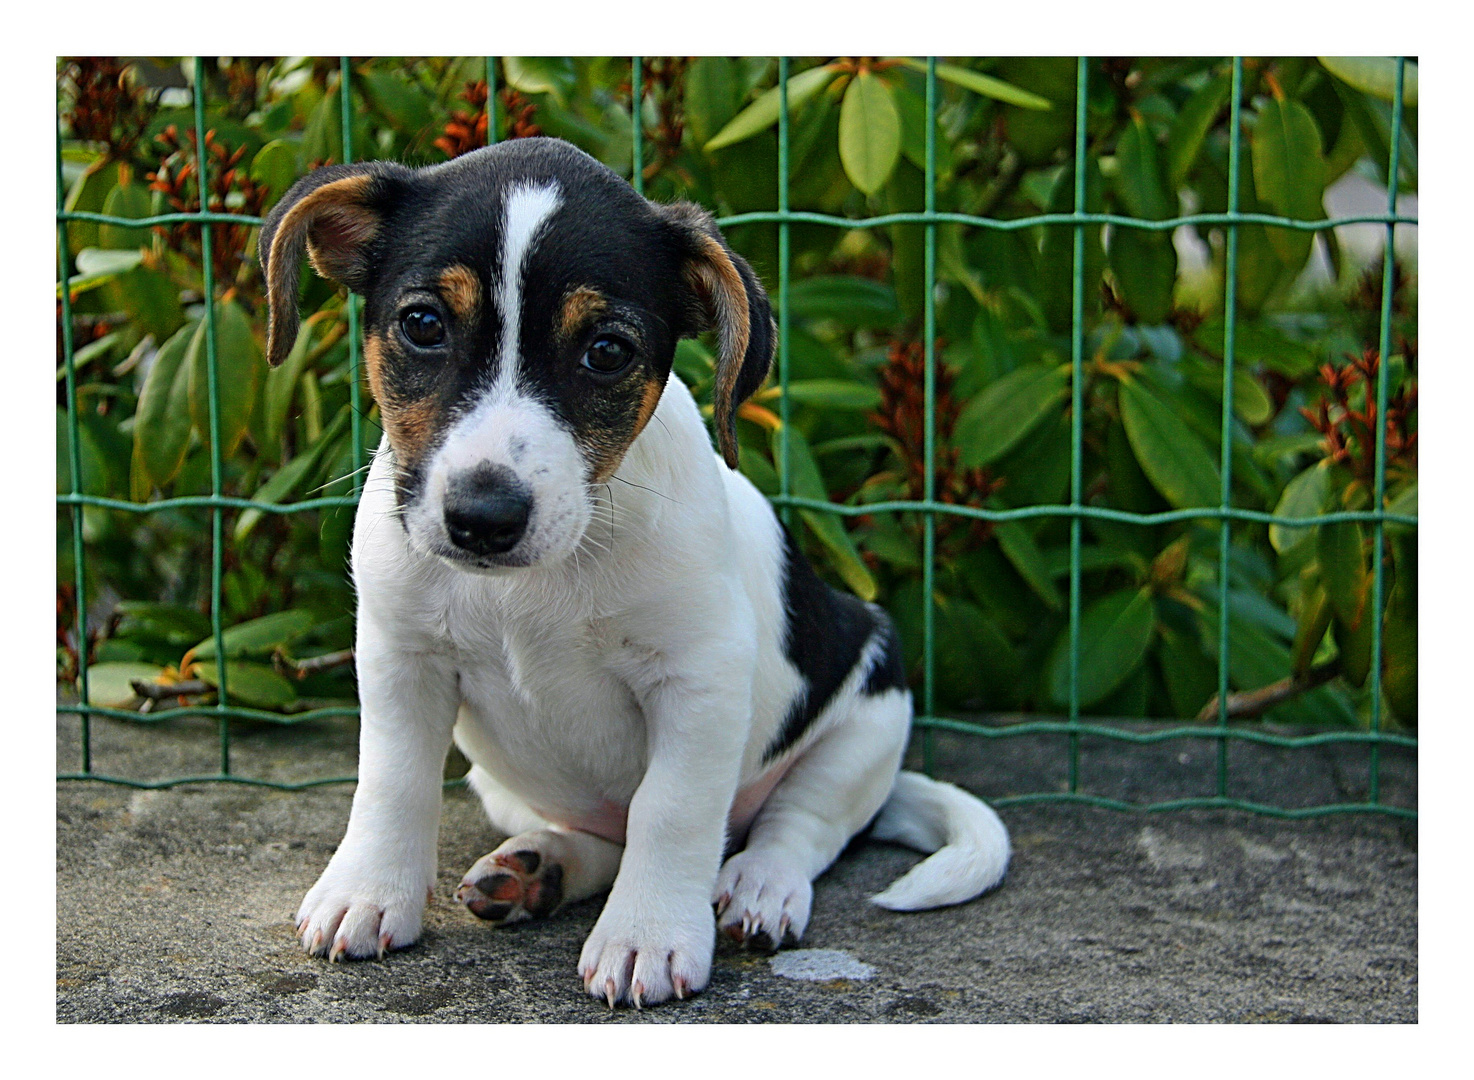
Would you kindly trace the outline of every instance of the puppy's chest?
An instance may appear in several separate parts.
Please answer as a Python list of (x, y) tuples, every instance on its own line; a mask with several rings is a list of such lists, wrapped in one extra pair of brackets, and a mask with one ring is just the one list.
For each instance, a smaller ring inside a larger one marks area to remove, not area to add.
[(437, 610), (424, 612), (418, 622), (438, 639), (439, 647), (453, 657), (468, 696), (513, 697), (523, 711), (564, 713), (596, 707), (599, 714), (632, 710), (643, 688), (661, 681), (664, 657), (636, 633), (629, 618), (598, 613), (574, 596), (506, 597), (485, 593), (447, 597)]

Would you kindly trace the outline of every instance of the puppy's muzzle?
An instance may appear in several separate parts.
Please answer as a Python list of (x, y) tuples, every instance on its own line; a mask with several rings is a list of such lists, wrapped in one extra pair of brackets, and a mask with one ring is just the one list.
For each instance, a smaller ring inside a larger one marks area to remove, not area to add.
[(444, 516), (448, 537), (457, 548), (479, 557), (504, 554), (516, 546), (526, 532), (533, 505), (532, 491), (506, 466), (483, 465), (451, 480), (447, 486), (444, 504)]

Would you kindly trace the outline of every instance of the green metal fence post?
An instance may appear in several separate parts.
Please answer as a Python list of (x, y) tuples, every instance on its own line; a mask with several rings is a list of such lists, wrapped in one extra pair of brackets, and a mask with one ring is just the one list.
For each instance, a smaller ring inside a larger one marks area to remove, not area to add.
[[(205, 305), (205, 335), (209, 408), (211, 491), (214, 501), (223, 495), (223, 456), (221, 451), (218, 364), (215, 309), (212, 224), (201, 222), (201, 231), (203, 290)], [(211, 623), (216, 652), (217, 684), (217, 716), (221, 775), (230, 775), (230, 756), (228, 678), (226, 655), (223, 643), (222, 605), (224, 540), (223, 535), (223, 509), (217, 502), (211, 509), (212, 547)], [(203, 58), (196, 56), (193, 65), (194, 83), (193, 88), (196, 141), (197, 183), (201, 213), (209, 210), (207, 131), (205, 125), (205, 72)]]
[[(345, 301), (348, 325), (350, 416), (352, 450), (351, 455), (354, 497), (361, 494), (363, 483), (363, 451), (362, 422), (365, 417), (362, 396), (360, 317), (361, 298), (351, 291)], [(341, 136), (344, 165), (354, 162), (354, 150), (352, 138), (352, 87), (350, 57), (340, 57), (340, 82)]]
[(631, 62), (631, 113), (632, 135), (632, 184), (638, 194), (644, 195), (643, 158), (643, 69), (642, 56), (633, 56)]
[[(789, 58), (781, 55), (778, 60), (779, 115), (778, 153), (779, 269), (779, 346), (778, 350), (780, 391), (779, 466), (780, 494), (786, 499), (791, 493), (791, 482), (789, 440), (790, 406), (789, 395), (789, 314), (790, 264), (789, 179), (790, 123), (788, 97)], [(784, 527), (793, 528), (793, 508), (785, 504), (779, 508)]]
[[(1370, 692), (1371, 696), (1370, 730), (1374, 734), (1380, 733), (1381, 725), (1385, 575), (1386, 453), (1388, 372), (1392, 341), (1392, 316), (1395, 279), (1395, 224), (1390, 221), (1386, 224), (1383, 259), (1383, 291), (1380, 315), (1375, 447), (1374, 538), (1373, 554), (1374, 576), (1371, 610), (1373, 621)], [(1398, 57), (1388, 165), (1388, 216), (1395, 216), (1397, 207), (1404, 100), (1405, 58)], [(1375, 805), (1380, 801), (1380, 762), (1379, 743), (1373, 742), (1370, 749), (1369, 770), (1369, 801)]]
[[(935, 555), (936, 539), (935, 516), (936, 430), (935, 416), (936, 376), (935, 336), (936, 204), (936, 58), (929, 55), (926, 62), (926, 129), (924, 291), (924, 361), (925, 365), (924, 406), (924, 454), (925, 474), (924, 499), (928, 508), (924, 511), (923, 592), (924, 641), (923, 706), (929, 722), (935, 715)], [(933, 728), (928, 724), (923, 733), (923, 763), (925, 772), (930, 776), (935, 772)]]
[[(61, 129), (58, 117), (56, 156), (58, 262), (68, 434), (68, 458), (71, 475), (70, 489), (74, 499), (82, 494), (80, 442), (80, 423), (77, 396), (71, 300), (71, 261), (66, 221), (62, 219), (66, 195), (63, 181)], [(91, 714), (86, 708), (90, 701), (88, 642), (86, 631), (86, 605), (85, 550), (83, 535), (84, 505), (76, 500), (70, 508), (74, 565), (75, 611), (75, 632), (78, 690), (82, 708), (79, 713), (83, 774), (91, 773)]]
[(487, 146), (496, 144), (499, 138), (499, 109), (496, 85), (496, 68), (495, 57), (484, 57), (485, 63), (485, 74), (487, 86), (486, 114), (487, 120)]
[[(1069, 723), (1073, 729), (1079, 725), (1079, 639), (1080, 635), (1082, 508), (1084, 378), (1083, 365), (1084, 341), (1084, 225), (1082, 219), (1086, 209), (1088, 58), (1081, 55), (1077, 61), (1077, 87), (1076, 96), (1072, 287), (1071, 467), (1070, 586), (1069, 624), (1070, 644), (1069, 701)], [(1069, 740), (1068, 789), (1071, 794), (1078, 793), (1080, 734), (1072, 729)]]
[[(1231, 221), (1227, 227), (1227, 253), (1225, 263), (1225, 315), (1223, 393), (1221, 433), (1221, 468), (1219, 558), (1218, 690), (1217, 796), (1226, 799), (1228, 787), (1228, 744), (1223, 734), (1228, 729), (1228, 701), (1230, 674), (1229, 622), (1230, 618), (1230, 518), (1228, 514), (1231, 504), (1233, 398), (1237, 311), (1237, 274), (1239, 239), (1239, 226)], [(1231, 218), (1238, 214), (1240, 200), (1241, 154), (1242, 57), (1234, 57), (1232, 63), (1228, 211)]]

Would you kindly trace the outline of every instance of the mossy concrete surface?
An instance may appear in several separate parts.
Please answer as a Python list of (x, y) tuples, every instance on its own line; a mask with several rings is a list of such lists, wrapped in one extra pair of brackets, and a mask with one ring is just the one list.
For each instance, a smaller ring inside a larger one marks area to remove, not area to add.
[[(497, 842), (469, 791), (447, 791), (440, 840), (440, 873), (422, 942), (381, 962), (329, 963), (305, 956), (294, 941), (290, 916), (341, 838), (353, 790), (349, 784), (292, 792), (214, 783), (148, 792), (88, 782), (60, 782), (57, 789), (57, 1019), (61, 1022), (1155, 1022), (1413, 1022), (1417, 1020), (1417, 826), (1376, 813), (1289, 821), (1227, 810), (1132, 814), (1067, 805), (1033, 804), (1003, 809), (1015, 846), (1009, 877), (999, 891), (961, 907), (916, 914), (886, 912), (865, 902), (916, 860), (912, 852), (873, 843), (857, 844), (819, 881), (805, 947), (832, 951), (786, 969), (820, 979), (782, 977), (766, 957), (720, 941), (710, 987), (693, 1001), (615, 1012), (586, 996), (574, 971), (581, 944), (599, 913), (598, 899), (575, 906), (544, 922), (497, 930), (480, 923), (451, 900), (462, 871)], [(1087, 790), (1136, 802), (1210, 792), (1218, 769), (1214, 746), (1195, 740), (1137, 746), (1082, 739), (1080, 779)], [(1286, 806), (1364, 798), (1368, 755), (1364, 746), (1275, 751), (1235, 744), (1228, 760), (1232, 791)], [(938, 735), (939, 774), (990, 797), (1060, 788), (1068, 758), (1061, 736), (991, 740)], [(197, 721), (143, 727), (96, 721), (93, 768), (143, 779), (214, 770), (214, 727)], [(345, 723), (240, 731), (232, 764), (242, 774), (293, 780), (353, 772), (353, 726)], [(1390, 803), (1416, 805), (1415, 759), (1402, 751), (1383, 751), (1383, 794)], [(58, 767), (77, 767), (77, 720), (62, 716), (58, 726)], [(852, 977), (823, 978), (826, 964)]]

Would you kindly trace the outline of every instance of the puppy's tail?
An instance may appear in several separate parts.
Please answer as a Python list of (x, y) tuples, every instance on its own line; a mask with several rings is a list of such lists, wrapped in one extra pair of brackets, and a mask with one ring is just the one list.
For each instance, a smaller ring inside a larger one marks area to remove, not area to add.
[(976, 797), (955, 786), (916, 773), (900, 771), (888, 800), (882, 808), (869, 835), (874, 839), (899, 843), (930, 855), (870, 901), (890, 910), (919, 910), (955, 904), (969, 900), (1001, 883), (1011, 854), (1007, 828), (992, 809)]

